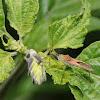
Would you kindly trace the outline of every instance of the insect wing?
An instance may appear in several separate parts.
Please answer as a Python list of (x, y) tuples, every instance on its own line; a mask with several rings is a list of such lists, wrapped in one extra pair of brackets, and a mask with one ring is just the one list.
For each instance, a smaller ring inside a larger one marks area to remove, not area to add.
[(84, 62), (77, 60), (73, 58), (68, 55), (59, 55), (59, 57), (58, 57), (60, 61), (64, 61), (62, 62), (70, 64), (77, 66), (78, 66), (86, 70), (90, 71), (94, 71), (94, 70), (91, 66)]

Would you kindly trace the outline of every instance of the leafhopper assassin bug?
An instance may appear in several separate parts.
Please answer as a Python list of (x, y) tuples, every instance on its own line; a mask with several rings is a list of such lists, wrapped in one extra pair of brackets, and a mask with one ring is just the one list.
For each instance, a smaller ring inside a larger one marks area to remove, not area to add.
[(93, 71), (95, 70), (90, 66), (90, 65), (86, 63), (75, 59), (69, 56), (68, 54), (66, 55), (56, 53), (53, 49), (53, 32), (52, 21), (49, 11), (48, 13), (50, 17), (51, 23), (51, 30), (52, 36), (51, 34), (52, 40), (51, 49), (50, 50), (50, 54), (51, 54), (57, 57), (59, 61), (63, 62), (65, 64), (69, 64), (73, 65), (78, 66), (90, 72)]
[[(53, 43), (54, 38), (53, 40), (54, 37), (55, 39), (52, 26), (52, 20), (51, 22), (51, 31), (52, 35), (51, 33), (52, 40), (51, 38), (52, 43), (50, 47), (49, 45), (49, 50), (46, 51), (48, 51), (48, 55), (52, 55), (51, 54), (57, 57), (58, 59), (58, 61), (63, 62), (66, 66), (66, 64), (70, 64), (76, 66), (77, 66), (86, 70), (90, 72), (94, 70), (93, 69), (91, 66), (84, 62), (77, 60), (73, 58), (68, 55), (65, 55), (54, 53), (53, 45), (54, 41)], [(42, 60), (36, 58), (41, 58), (36, 55), (35, 57), (33, 54), (32, 58), (34, 58), (38, 61), (36, 62), (38, 66), (39, 63), (41, 65)], [(66, 25), (69, 23), (66, 22), (65, 24), (64, 21), (68, 19), (64, 19), (62, 22), (62, 20), (60, 21), (62, 25), (63, 22), (64, 28), (66, 28)], [(61, 48), (65, 47), (64, 46), (63, 44), (63, 47), (62, 46), (60, 43), (60, 49)], [(74, 23), (74, 22), (71, 21), (69, 24), (70, 25)], [(64, 36), (66, 32), (65, 32), (63, 36), (61, 33), (61, 35), (64, 39)], [(83, 16), (81, 15), (83, 14), (79, 14), (79, 17)], [(28, 60), (28, 62), (30, 66), (30, 62)], [(75, 19), (79, 20), (81, 18), (76, 19), (78, 18)], [(59, 46), (57, 47), (56, 45), (56, 50)], [(43, 70), (43, 66), (42, 68), (41, 72)], [(59, 34), (60, 34), (60, 32), (56, 33)], [(41, 83), (40, 81), (39, 85)], [(31, 70), (30, 68), (29, 71)], [(42, 79), (37, 79), (40, 80)], [(81, 43), (80, 45), (82, 45)], [(33, 74), (32, 76), (34, 76)], [(51, 20), (51, 17), (50, 18)], [(70, 35), (69, 36), (70, 38)], [(30, 56), (31, 58), (31, 55)], [(35, 78), (34, 79), (35, 81)]]
[(90, 66), (90, 65), (86, 63), (73, 58), (68, 55), (57, 54), (56, 52), (53, 52), (51, 53), (57, 57), (59, 61), (61, 61), (65, 64), (69, 64), (73, 65), (78, 66), (90, 72), (95, 70)]

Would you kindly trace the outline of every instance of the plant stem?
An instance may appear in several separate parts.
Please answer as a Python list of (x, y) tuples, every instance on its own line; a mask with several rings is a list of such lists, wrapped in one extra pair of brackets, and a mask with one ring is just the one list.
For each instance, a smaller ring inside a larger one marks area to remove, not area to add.
[(23, 44), (23, 41), (21, 35), (19, 33), (19, 39), (22, 44)]
[[(7, 33), (5, 29), (5, 32), (1, 30), (0, 31), (3, 33), (2, 36), (5, 35), (10, 39), (14, 40), (14, 39), (8, 32)], [(0, 37), (1, 37), (1, 36), (0, 35)]]
[(8, 38), (14, 40), (14, 38), (7, 32), (5, 33), (4, 33)]
[[(22, 75), (22, 74), (25, 70), (26, 68), (25, 64), (25, 60), (23, 58), (20, 62), (18, 58), (17, 57), (16, 61), (17, 59), (16, 64), (16, 66), (14, 70), (12, 72), (9, 78), (6, 80), (4, 82), (0, 87), (0, 99), (4, 100), (6, 99), (4, 99), (7, 93), (7, 91), (10, 87), (14, 81), (16, 81), (17, 78)], [(24, 66), (24, 67), (23, 68), (23, 66)]]
[(12, 52), (11, 55), (13, 56), (17, 55), (17, 52)]

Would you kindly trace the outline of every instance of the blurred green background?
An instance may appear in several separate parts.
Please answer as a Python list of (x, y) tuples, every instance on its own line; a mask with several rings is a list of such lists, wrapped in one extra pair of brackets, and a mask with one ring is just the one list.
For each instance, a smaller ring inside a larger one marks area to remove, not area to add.
[[(0, 86), (4, 87), (2, 88), (0, 100), (62, 100), (60, 99), (64, 100), (68, 99), (69, 100), (74, 100), (74, 97), (70, 90), (68, 86), (68, 84), (61, 86), (63, 85), (54, 85), (51, 76), (47, 75), (47, 81), (43, 83), (39, 86), (35, 84), (33, 84), (31, 79), (30, 76), (27, 75), (27, 65), (25, 61), (21, 60), (21, 56), (19, 54), (19, 57), (15, 57), (16, 64), (16, 68), (14, 69), (17, 69), (16, 73), (12, 72), (13, 78), (11, 78), (7, 84), (7, 80)], [(51, 16), (53, 22), (57, 20), (59, 20), (67, 16), (68, 15), (73, 15), (79, 12), (80, 12), (82, 5), (81, 0), (39, 0), (39, 4), (40, 6), (39, 11), (37, 15), (37, 19), (35, 24), (31, 32), (26, 35), (23, 39), (24, 40), (24, 44), (30, 49), (32, 48), (36, 50), (37, 51), (43, 51), (47, 49), (48, 37), (48, 26), (49, 26), (51, 22), (50, 17)], [(100, 0), (90, 0), (91, 8), (91, 12), (90, 25), (88, 25), (88, 33), (84, 42), (84, 47), (80, 48), (76, 50), (73, 50), (69, 48), (67, 49), (61, 49), (57, 50), (57, 52), (65, 54), (68, 54), (73, 57), (77, 57), (78, 54), (86, 47), (90, 44), (96, 41), (100, 40)], [(6, 29), (17, 41), (18, 37), (16, 33), (16, 30), (10, 27), (9, 22), (6, 17)], [(4, 3), (4, 8), (5, 14), (6, 16), (6, 6)], [(0, 42), (0, 48), (2, 48), (4, 49), (3, 45)], [(48, 16), (48, 12), (50, 13)]]

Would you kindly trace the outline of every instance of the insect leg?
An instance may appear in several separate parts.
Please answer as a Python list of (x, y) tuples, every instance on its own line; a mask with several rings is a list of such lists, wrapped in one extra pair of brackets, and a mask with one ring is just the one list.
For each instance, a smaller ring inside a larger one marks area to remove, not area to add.
[(60, 85), (62, 83), (65, 72), (66, 66), (64, 65), (63, 69), (63, 73), (61, 78), (61, 82)]

